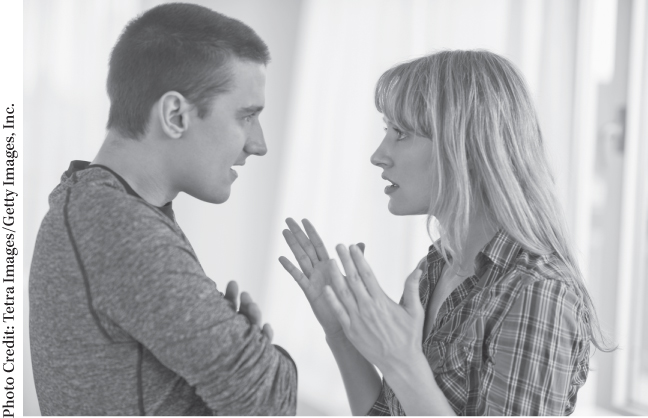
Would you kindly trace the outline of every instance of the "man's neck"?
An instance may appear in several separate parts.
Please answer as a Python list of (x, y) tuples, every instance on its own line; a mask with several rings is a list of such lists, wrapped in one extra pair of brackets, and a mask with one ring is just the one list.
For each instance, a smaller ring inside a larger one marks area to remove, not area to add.
[(157, 206), (162, 206), (175, 198), (177, 191), (173, 191), (167, 180), (167, 174), (164, 170), (164, 163), (162, 155), (154, 145), (152, 138), (133, 139), (125, 138), (113, 132), (109, 131), (97, 155), (91, 163), (105, 166), (117, 173), (127, 182), (138, 195), (151, 204)]

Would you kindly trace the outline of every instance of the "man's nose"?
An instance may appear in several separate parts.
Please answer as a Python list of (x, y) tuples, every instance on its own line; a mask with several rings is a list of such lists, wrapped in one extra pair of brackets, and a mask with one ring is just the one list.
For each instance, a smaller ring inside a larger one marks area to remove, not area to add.
[(251, 134), (247, 144), (246, 145), (246, 151), (250, 154), (260, 156), (264, 156), (267, 152), (267, 148), (264, 137), (263, 130), (259, 124), (257, 127)]

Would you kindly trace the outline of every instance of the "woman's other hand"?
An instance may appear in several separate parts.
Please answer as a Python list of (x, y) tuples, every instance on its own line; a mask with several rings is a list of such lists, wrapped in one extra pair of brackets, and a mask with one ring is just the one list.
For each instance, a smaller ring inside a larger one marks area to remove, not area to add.
[(346, 275), (346, 280), (337, 268), (329, 269), (331, 285), (324, 291), (330, 308), (334, 313), (346, 336), (366, 359), (375, 365), (386, 375), (390, 374), (422, 352), (422, 337), (425, 313), (419, 299), (419, 281), (422, 271), (418, 268), (406, 279), (402, 306), (390, 299), (384, 292), (378, 283), (360, 248), (354, 245), (347, 248), (343, 245), (338, 245), (336, 249), (343, 265)]
[(330, 279), (332, 275), (328, 270), (333, 270), (340, 274), (336, 264), (330, 258), (322, 240), (313, 225), (306, 219), (302, 220), (305, 231), (291, 218), (286, 218), (289, 229), (283, 231), (283, 235), (298, 263), (300, 268), (295, 267), (286, 257), (280, 257), (279, 261), (301, 288), (306, 296), (317, 319), (329, 338), (334, 338), (342, 333), (342, 329), (324, 295), (326, 286), (331, 284)]

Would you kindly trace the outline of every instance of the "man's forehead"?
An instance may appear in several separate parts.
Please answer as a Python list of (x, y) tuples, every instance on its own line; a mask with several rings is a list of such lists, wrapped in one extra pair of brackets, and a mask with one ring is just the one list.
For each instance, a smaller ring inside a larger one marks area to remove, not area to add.
[(239, 82), (244, 83), (265, 83), (266, 69), (265, 64), (252, 61), (245, 61), (237, 59), (231, 59), (227, 65), (230, 76), (230, 82), (235, 83)]
[(231, 109), (237, 113), (250, 113), (259, 112), (264, 108), (265, 102), (265, 65), (247, 61), (235, 61), (230, 64), (230, 76), (229, 85), (226, 91), (216, 96), (215, 100), (227, 105)]

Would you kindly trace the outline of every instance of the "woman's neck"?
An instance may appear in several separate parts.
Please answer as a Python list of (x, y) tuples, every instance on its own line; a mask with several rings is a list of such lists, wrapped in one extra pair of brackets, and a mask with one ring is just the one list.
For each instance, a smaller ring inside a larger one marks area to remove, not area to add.
[(468, 276), (474, 272), (474, 261), (477, 255), (492, 239), (499, 230), (499, 226), (490, 221), (483, 210), (476, 210), (471, 213), (469, 221), (468, 230), (465, 240), (461, 244), (461, 250), (453, 259), (453, 263), (450, 267), (457, 276)]

